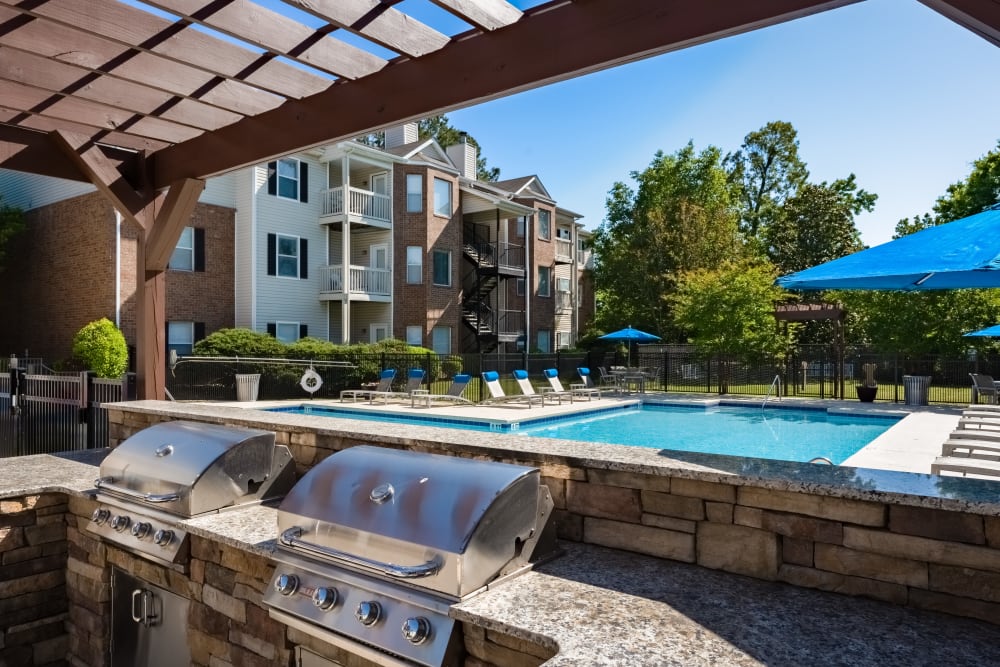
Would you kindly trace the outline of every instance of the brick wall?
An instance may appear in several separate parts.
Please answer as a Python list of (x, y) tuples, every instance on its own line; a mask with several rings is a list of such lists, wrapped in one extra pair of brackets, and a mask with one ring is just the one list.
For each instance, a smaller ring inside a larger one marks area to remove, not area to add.
[(17, 497), (0, 500), (0, 665), (63, 665), (68, 646), (68, 637), (65, 627), (68, 615), (65, 568), (67, 559), (66, 501), (60, 493)]
[[(954, 614), (1000, 624), (1000, 518), (965, 511), (842, 498), (817, 492), (779, 490), (744, 484), (700, 480), (696, 471), (679, 477), (623, 471), (619, 462), (582, 467), (569, 458), (492, 450), (399, 435), (387, 436), (368, 433), (365, 440), (371, 444), (453, 455), (479, 457), (538, 467), (553, 497), (560, 538), (691, 563), (748, 576)], [(277, 431), (277, 441), (290, 447), (300, 474), (334, 452), (356, 444), (356, 437), (321, 434), (309, 429), (248, 420), (244, 425)], [(111, 410), (109, 416), (111, 441), (117, 442), (165, 417)]]

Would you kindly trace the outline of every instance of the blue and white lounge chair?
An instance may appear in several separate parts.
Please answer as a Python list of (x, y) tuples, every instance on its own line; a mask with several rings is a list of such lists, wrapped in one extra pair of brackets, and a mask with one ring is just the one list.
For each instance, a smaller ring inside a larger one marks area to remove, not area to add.
[(581, 380), (581, 389), (585, 389), (597, 393), (599, 399), (601, 395), (601, 389), (594, 381), (589, 368), (585, 367), (578, 367), (577, 370)]
[(385, 405), (391, 398), (410, 398), (414, 392), (422, 386), (425, 375), (425, 371), (421, 368), (413, 368), (408, 371), (406, 387), (401, 391), (373, 391), (369, 397), (369, 402), (373, 404), (376, 399), (381, 399)]
[(551, 388), (551, 393), (556, 395), (569, 396), (572, 403), (578, 395), (581, 397), (586, 396), (588, 401), (592, 399), (595, 395), (600, 399), (600, 389), (595, 387), (589, 388), (583, 383), (571, 383), (569, 391), (565, 390), (558, 376), (558, 370), (553, 368), (551, 369), (545, 369), (543, 372), (548, 381)]
[(544, 401), (542, 396), (538, 394), (505, 395), (499, 380), (499, 374), (495, 371), (487, 371), (482, 373), (482, 378), (487, 388), (490, 393), (490, 397), (484, 400), (482, 404), (519, 403), (527, 403), (529, 408), (534, 404), (544, 405)]
[(417, 393), (411, 393), (411, 407), (415, 407), (419, 403), (424, 403), (427, 408), (432, 407), (432, 401), (452, 402), (460, 404), (473, 404), (473, 402), (467, 399), (462, 396), (472, 377), (467, 374), (459, 374), (453, 377), (452, 383), (447, 392), (443, 394)]
[(390, 391), (391, 389), (391, 384), (395, 377), (396, 372), (395, 369), (387, 369), (380, 372), (379, 381), (376, 387), (372, 389), (356, 389), (342, 390), (340, 394), (340, 399), (342, 403), (346, 397), (351, 397), (355, 403), (359, 398), (370, 398), (372, 393)]

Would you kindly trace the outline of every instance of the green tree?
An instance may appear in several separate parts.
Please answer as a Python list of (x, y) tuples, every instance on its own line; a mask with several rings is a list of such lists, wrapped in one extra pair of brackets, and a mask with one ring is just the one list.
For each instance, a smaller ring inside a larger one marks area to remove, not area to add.
[(946, 194), (939, 198), (934, 207), (937, 224), (956, 220), (982, 211), (988, 207), (1000, 202), (1000, 141), (997, 147), (975, 161), (971, 172), (965, 180), (948, 186)]
[(781, 273), (793, 273), (855, 252), (864, 248), (854, 220), (855, 216), (863, 211), (871, 211), (878, 196), (857, 187), (855, 175), (851, 174), (848, 178), (835, 180), (831, 185), (825, 182), (818, 184), (804, 183), (776, 212), (774, 219), (763, 228), (762, 235), (767, 255)]
[[(739, 358), (765, 357), (783, 353), (787, 347), (787, 340), (779, 333), (774, 316), (774, 304), (783, 298), (785, 292), (773, 284), (778, 274), (768, 263), (726, 262), (716, 269), (696, 269), (682, 273), (673, 298), (675, 322), (688, 334), (689, 340), (704, 354), (721, 357), (723, 361)], [(728, 389), (727, 373), (723, 373), (719, 393), (725, 393)]]
[(671, 303), (667, 296), (674, 290), (679, 272), (714, 266), (742, 255), (736, 212), (718, 148), (711, 146), (698, 153), (690, 143), (670, 156), (658, 151), (648, 168), (630, 175), (638, 183), (635, 191), (623, 183), (615, 183), (608, 195), (606, 219), (594, 234), (593, 247), (599, 260), (595, 270), (601, 304), (598, 327), (609, 330), (629, 324), (657, 332), (669, 339), (672, 333)]
[(25, 226), (23, 214), (22, 210), (16, 207), (10, 206), (4, 203), (2, 195), (0, 195), (0, 270), (3, 269), (6, 258), (7, 246), (10, 241), (24, 230)]
[(756, 238), (759, 231), (774, 217), (776, 210), (806, 182), (809, 173), (798, 152), (799, 144), (796, 131), (790, 123), (781, 121), (772, 121), (760, 129), (746, 135), (740, 149), (726, 156), (725, 165), (736, 188), (741, 211), (741, 231), (750, 239)]
[(73, 340), (73, 355), (84, 363), (87, 368), (101, 378), (117, 378), (122, 376), (127, 369), (128, 353), (125, 338), (119, 329), (105, 317), (87, 324), (78, 331)]

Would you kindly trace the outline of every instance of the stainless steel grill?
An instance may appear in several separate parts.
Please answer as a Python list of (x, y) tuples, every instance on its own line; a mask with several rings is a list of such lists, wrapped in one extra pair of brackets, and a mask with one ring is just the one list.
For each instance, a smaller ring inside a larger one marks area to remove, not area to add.
[(448, 607), (524, 570), (556, 551), (551, 521), (552, 502), (536, 468), (363, 446), (336, 453), (312, 469), (293, 488), (279, 506), (275, 580), (264, 599), (273, 618), (383, 664), (418, 664), (436, 666), (452, 663), (460, 649)]
[(99, 506), (88, 525), (88, 530), (157, 562), (183, 567), (187, 552), (187, 533), (177, 525), (180, 519), (246, 506), (282, 496), (294, 484), (294, 464), (288, 448), (274, 443), (275, 435), (269, 431), (182, 421), (171, 421), (154, 425), (137, 433), (123, 442), (106, 457), (100, 467), (100, 478), (95, 481)]

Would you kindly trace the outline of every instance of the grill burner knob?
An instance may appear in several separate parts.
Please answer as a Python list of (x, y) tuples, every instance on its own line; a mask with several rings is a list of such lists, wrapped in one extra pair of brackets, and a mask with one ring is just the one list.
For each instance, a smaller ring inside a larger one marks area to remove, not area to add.
[(316, 589), (312, 597), (313, 602), (316, 607), (324, 611), (332, 608), (337, 604), (338, 598), (338, 593), (335, 588), (327, 587), (322, 587)]
[(139, 522), (132, 525), (131, 532), (132, 536), (140, 540), (145, 539), (149, 534), (152, 528), (150, 524), (146, 522)]
[(110, 527), (119, 532), (124, 532), (128, 527), (131, 521), (129, 517), (125, 515), (116, 515), (110, 519)]
[(381, 605), (376, 601), (364, 601), (359, 603), (355, 614), (358, 621), (367, 627), (373, 625), (378, 621), (381, 616)]
[(424, 617), (412, 617), (404, 621), (401, 629), (403, 637), (409, 642), (415, 645), (419, 645), (429, 638), (431, 629), (430, 622)]
[(96, 509), (92, 515), (92, 521), (98, 525), (103, 525), (110, 517), (110, 511), (106, 509)]
[(277, 592), (283, 595), (288, 596), (292, 595), (297, 590), (299, 583), (298, 579), (295, 575), (289, 574), (281, 574), (276, 579), (274, 585)]
[(164, 547), (170, 544), (173, 540), (174, 536), (173, 531), (165, 529), (160, 529), (155, 532), (153, 539), (154, 543), (159, 546)]

